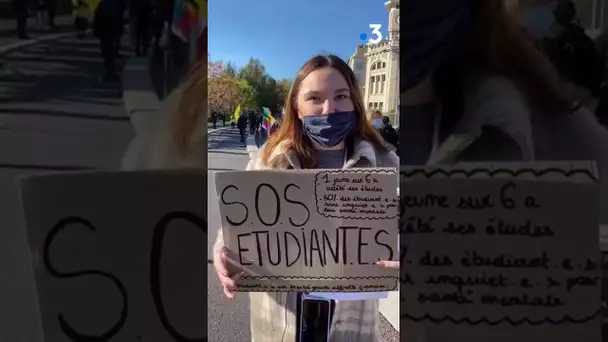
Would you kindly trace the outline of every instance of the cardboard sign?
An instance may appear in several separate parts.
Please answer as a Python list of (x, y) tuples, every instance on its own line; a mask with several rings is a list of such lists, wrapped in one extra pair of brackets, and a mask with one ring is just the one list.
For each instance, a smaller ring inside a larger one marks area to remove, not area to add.
[(205, 172), (184, 171), (146, 172), (99, 172), (50, 175), (27, 178), (21, 183), (21, 194), (26, 224), (33, 257), (39, 304), (41, 308), (45, 340), (50, 342), (87, 341), (207, 341), (207, 283), (206, 272), (207, 246), (207, 176)]
[(600, 342), (601, 282), (601, 263), (598, 244), (599, 214), (598, 180), (591, 165), (582, 164), (486, 166), (482, 168), (460, 166), (442, 168), (412, 169), (402, 167), (400, 171), (401, 217), (401, 329), (408, 333), (408, 341), (425, 342), (469, 341), (518, 342), (546, 341), (559, 342), (573, 341)]
[(231, 251), (233, 263), (246, 274), (239, 281), (238, 291), (283, 292), (291, 291), (314, 292), (355, 292), (396, 290), (398, 283), (398, 271), (379, 267), (372, 264), (379, 260), (397, 260), (398, 232), (398, 221), (397, 176), (394, 170), (361, 170), (256, 171), (215, 173), (215, 179), (222, 221), (225, 245)]

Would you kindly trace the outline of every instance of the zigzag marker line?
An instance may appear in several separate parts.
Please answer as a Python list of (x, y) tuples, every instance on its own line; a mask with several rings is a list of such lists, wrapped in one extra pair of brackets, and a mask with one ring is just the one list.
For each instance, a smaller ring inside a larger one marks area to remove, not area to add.
[(390, 279), (399, 280), (399, 276), (364, 276), (342, 277), (326, 277), (304, 276), (242, 276), (241, 279), (248, 279), (269, 280), (273, 279), (280, 280), (369, 280)]
[(400, 171), (400, 175), (403, 177), (410, 178), (417, 175), (421, 175), (429, 179), (435, 176), (440, 175), (448, 177), (459, 175), (469, 178), (475, 175), (482, 174), (492, 177), (505, 174), (514, 177), (518, 177), (524, 175), (532, 175), (536, 177), (542, 177), (549, 174), (559, 174), (569, 178), (572, 177), (582, 175), (586, 176), (595, 182), (599, 182), (599, 179), (592, 173), (588, 170), (584, 169), (574, 169), (568, 171), (556, 168), (552, 168), (537, 170), (529, 168), (525, 168), (516, 170), (500, 168), (498, 169), (487, 169), (478, 168), (469, 170), (461, 169), (454, 169), (449, 171), (441, 169), (426, 170), (422, 169), (416, 169), (409, 171)]
[(474, 326), (483, 324), (493, 326), (501, 324), (508, 324), (512, 326), (517, 326), (526, 324), (535, 326), (544, 324), (557, 325), (566, 323), (575, 324), (581, 324), (596, 319), (602, 311), (601, 307), (591, 315), (578, 319), (572, 317), (567, 315), (560, 319), (554, 319), (547, 317), (537, 320), (533, 320), (528, 318), (514, 319), (507, 317), (503, 317), (495, 320), (491, 320), (485, 316), (478, 319), (464, 318), (455, 318), (451, 315), (447, 315), (440, 317), (434, 317), (428, 314), (419, 316), (415, 316), (408, 314), (400, 314), (401, 319), (417, 322), (429, 321), (436, 324), (448, 322), (458, 325), (465, 324)]

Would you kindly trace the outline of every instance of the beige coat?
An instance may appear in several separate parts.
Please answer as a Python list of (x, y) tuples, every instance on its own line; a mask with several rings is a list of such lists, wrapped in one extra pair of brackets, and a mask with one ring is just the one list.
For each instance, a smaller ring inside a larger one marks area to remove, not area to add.
[[(296, 322), (297, 292), (282, 293), (250, 293), (251, 329), (252, 342), (292, 342), (296, 340)], [(341, 301), (336, 303), (336, 307), (332, 323), (330, 341), (335, 342), (380, 342), (379, 325), (379, 304), (377, 300), (368, 300), (366, 301)], [(367, 141), (359, 141), (355, 143), (352, 157), (345, 163), (345, 168), (390, 167), (398, 167), (399, 159), (392, 151), (386, 152), (379, 152)], [(252, 158), (247, 167), (247, 170), (302, 169), (297, 155), (292, 151), (281, 147), (273, 151), (270, 164), (264, 164), (257, 154), (253, 154)], [(222, 232), (220, 230), (215, 246), (215, 250), (223, 246)]]

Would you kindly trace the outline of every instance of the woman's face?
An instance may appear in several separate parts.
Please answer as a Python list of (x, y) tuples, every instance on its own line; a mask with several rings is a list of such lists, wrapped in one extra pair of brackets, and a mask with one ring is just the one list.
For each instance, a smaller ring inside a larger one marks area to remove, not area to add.
[(300, 119), (304, 116), (328, 114), (338, 112), (354, 111), (354, 106), (351, 97), (349, 87), (345, 79), (339, 71), (330, 67), (325, 67), (317, 70), (311, 73), (302, 81), (299, 92), (296, 98), (296, 108)]

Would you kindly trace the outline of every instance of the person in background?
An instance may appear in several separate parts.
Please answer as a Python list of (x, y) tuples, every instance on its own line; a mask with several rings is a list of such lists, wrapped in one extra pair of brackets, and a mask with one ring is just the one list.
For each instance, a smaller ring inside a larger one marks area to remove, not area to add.
[(99, 39), (101, 52), (104, 62), (104, 72), (103, 79), (113, 81), (119, 80), (116, 68), (116, 50), (117, 42), (120, 38), (121, 32), (120, 26), (122, 22), (119, 18), (121, 12), (121, 5), (120, 0), (101, 0), (95, 10), (93, 28), (95, 36)]
[[(390, 150), (378, 133), (367, 120), (362, 98), (355, 74), (344, 61), (333, 55), (320, 55), (312, 58), (300, 69), (285, 102), (285, 112), (280, 126), (248, 164), (247, 170), (293, 170), (326, 168), (336, 169), (398, 167), (399, 161), (395, 153)], [(297, 307), (301, 292), (249, 293), (251, 312), (250, 316), (252, 341), (296, 341), (299, 332), (296, 328), (299, 314)], [(336, 301), (331, 323), (329, 341), (379, 341), (379, 300), (353, 300), (349, 301)], [(225, 294), (229, 298), (234, 298), (236, 285), (242, 273), (230, 274), (227, 267), (227, 256), (229, 252), (224, 245), (221, 228), (214, 246), (214, 265)], [(320, 306), (315, 308), (311, 300), (310, 312), (320, 312)], [(317, 316), (301, 317), (307, 321), (314, 320)], [(386, 266), (385, 261), (378, 261), (377, 266)]]
[(239, 129), (240, 139), (241, 143), (246, 143), (247, 127), (247, 116), (245, 113), (241, 113), (238, 119), (237, 120), (237, 128)]
[(74, 8), (73, 12), (74, 16), (74, 24), (77, 34), (78, 39), (84, 39), (86, 30), (88, 25), (90, 10), (87, 0), (72, 0)]
[(213, 125), (213, 129), (217, 129), (217, 126), (218, 116), (217, 112), (213, 111), (212, 112), (211, 117)]
[(25, 0), (12, 0), (13, 11), (14, 11), (16, 17), (17, 35), (18, 39), (25, 40), (31, 38), (27, 34), (27, 21), (29, 9), (29, 2)]
[(132, 13), (131, 16), (135, 21), (135, 48), (137, 56), (146, 56), (149, 45), (149, 33), (151, 25), (153, 8), (152, 9), (151, 0), (131, 0), (130, 4)]
[(251, 110), (248, 114), (249, 130), (251, 135), (255, 134), (256, 130), (257, 130), (256, 119), (257, 116), (255, 110)]
[(36, 24), (39, 26), (43, 26), (48, 24), (47, 6), (47, 2), (44, 0), (34, 0), (33, 3), (34, 7), (33, 10), (35, 14), (36, 20)]
[(379, 128), (379, 132), (383, 139), (392, 146), (394, 151), (398, 152), (399, 138), (396, 131), (393, 127), (390, 122), (390, 118), (387, 116), (383, 116), (381, 120), (381, 124)]
[(382, 115), (380, 111), (376, 110), (371, 110), (372, 111), (369, 111), (368, 119), (369, 119), (371, 124), (374, 128), (379, 129), (382, 124)]
[[(558, 72), (548, 58), (525, 34), (517, 15), (526, 15), (508, 11), (502, 1), (472, 0), (452, 0), (444, 7), (439, 8), (424, 0), (409, 0), (406, 8), (402, 8), (402, 29), (400, 121), (400, 160), (403, 165), (448, 164), (461, 162), (558, 161), (585, 160), (595, 161), (599, 171), (600, 179), (608, 178), (608, 130), (599, 124), (595, 116), (577, 101), (571, 85), (563, 82)], [(608, 182), (601, 182), (600, 223), (608, 223)], [(427, 40), (424, 46), (418, 44), (423, 38)], [(428, 21), (431, 14), (435, 20)]]
[(571, 82), (582, 91), (588, 94), (579, 93), (579, 98), (589, 104), (589, 98), (597, 96), (604, 78), (605, 66), (605, 58), (600, 56), (593, 41), (585, 32), (576, 19), (576, 6), (572, 0), (559, 0), (554, 10), (546, 4), (536, 5), (541, 7), (537, 10), (545, 10), (553, 14), (555, 23), (552, 35), (545, 31), (542, 38), (543, 44), (548, 57), (555, 66), (562, 77)]
[(56, 10), (57, 5), (55, 0), (42, 0), (47, 13), (48, 26), (51, 30), (56, 28), (55, 22)]

